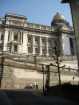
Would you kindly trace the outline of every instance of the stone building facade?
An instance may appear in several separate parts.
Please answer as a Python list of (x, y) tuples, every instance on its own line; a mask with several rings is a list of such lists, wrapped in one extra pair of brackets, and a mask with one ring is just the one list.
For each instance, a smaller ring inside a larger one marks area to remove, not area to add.
[[(57, 47), (59, 55), (59, 56), (64, 57), (74, 57), (76, 54), (76, 52), (75, 38), (74, 34), (73, 29), (70, 25), (66, 20), (63, 15), (59, 14), (61, 13), (56, 13), (56, 14), (51, 22), (51, 26), (49, 26), (38, 24), (28, 22), (27, 18), (24, 16), (19, 15), (11, 13), (7, 13), (3, 18), (0, 18), (0, 54), (1, 72), (1, 87), (4, 88), (17, 88), (19, 87), (24, 88), (27, 83), (29, 82), (27, 81), (31, 81), (30, 84), (33, 82), (37, 81), (37, 82), (42, 84), (42, 74), (38, 73), (37, 70), (37, 69), (41, 69), (39, 66), (36, 70), (36, 68), (34, 65), (34, 63), (41, 63), (41, 64), (46, 62), (49, 63), (49, 61), (52, 62), (52, 56), (56, 55), (55, 54), (55, 47)], [(30, 78), (32, 79), (30, 80), (27, 79)], [(28, 70), (28, 74), (27, 72)], [(33, 74), (34, 72), (34, 76)], [(33, 79), (34, 77), (34, 81)]]

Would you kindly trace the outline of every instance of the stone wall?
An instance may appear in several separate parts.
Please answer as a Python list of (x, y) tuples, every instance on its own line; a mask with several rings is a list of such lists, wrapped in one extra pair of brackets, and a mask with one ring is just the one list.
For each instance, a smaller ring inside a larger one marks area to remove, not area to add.
[(12, 68), (8, 66), (4, 66), (3, 71), (3, 77), (1, 83), (1, 88), (14, 88), (14, 81), (13, 72)]
[[(21, 61), (8, 58), (4, 58), (4, 62), (3, 65), (4, 63), (3, 71), (3, 75), (1, 87), (3, 88), (12, 89), (23, 89), (28, 86), (33, 85), (36, 83), (37, 83), (39, 88), (42, 88), (43, 86), (43, 78), (42, 65), (41, 64), (46, 64), (44, 65), (50, 64), (49, 60), (50, 61), (52, 62), (50, 63), (54, 63), (52, 58), (51, 61), (50, 59), (48, 60), (46, 59), (45, 61), (45, 59), (38, 62), (37, 61), (37, 65), (36, 65), (32, 63), (28, 63), (24, 61), (24, 62), (22, 61), (21, 63)], [(63, 81), (63, 78), (65, 82), (67, 80), (64, 78), (70, 79), (69, 82), (72, 78), (73, 80), (73, 71), (68, 71), (71, 69), (70, 68), (74, 68), (77, 69), (77, 61), (75, 60), (71, 61), (73, 60), (69, 61), (71, 60), (67, 61), (66, 59), (66, 61), (64, 60), (60, 66), (67, 65), (64, 67), (68, 68), (70, 69), (68, 69), (65, 70), (65, 68), (63, 68), (63, 71), (61, 68), (61, 75)], [(51, 81), (51, 85), (55, 85), (58, 84), (58, 74), (53, 72), (58, 72), (57, 69), (57, 67), (51, 67), (51, 72), (52, 70), (50, 79)], [(44, 76), (45, 81), (44, 79), (44, 84), (46, 80), (46, 73)], [(38, 64), (38, 63), (42, 63), (39, 65)], [(78, 81), (79, 81), (78, 77), (77, 80)], [(45, 70), (47, 69), (45, 68), (44, 68)], [(76, 73), (75, 76), (77, 76)], [(67, 77), (68, 76), (70, 77)]]
[(39, 88), (42, 88), (43, 84), (43, 74), (36, 71), (32, 70), (25, 69), (12, 67), (6, 66), (4, 66), (3, 76), (1, 88), (14, 89), (24, 89), (24, 88), (32, 85), (36, 85), (34, 84), (37, 83)]

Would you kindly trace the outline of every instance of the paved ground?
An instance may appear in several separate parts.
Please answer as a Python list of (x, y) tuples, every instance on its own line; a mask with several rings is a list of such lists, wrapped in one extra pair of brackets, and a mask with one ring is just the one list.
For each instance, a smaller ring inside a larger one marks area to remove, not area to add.
[(0, 105), (77, 105), (77, 104), (72, 102), (68, 100), (63, 98), (64, 97), (50, 96), (40, 96), (34, 95), (36, 94), (31, 91), (14, 90), (10, 91), (12, 90), (5, 91), (1, 91), (0, 89)]

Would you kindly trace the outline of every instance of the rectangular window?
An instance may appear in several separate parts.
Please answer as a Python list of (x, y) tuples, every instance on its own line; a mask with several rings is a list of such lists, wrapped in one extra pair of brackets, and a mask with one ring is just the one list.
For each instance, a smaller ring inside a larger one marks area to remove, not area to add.
[(31, 54), (32, 52), (32, 47), (28, 47), (28, 53)]
[(32, 47), (32, 35), (28, 35), (28, 47)]
[(39, 43), (39, 36), (35, 37), (35, 47), (37, 47), (38, 48), (40, 44)]
[(70, 44), (71, 54), (74, 55), (74, 45), (73, 40), (74, 39), (70, 38)]
[(9, 30), (8, 37), (8, 41), (10, 41), (10, 36), (11, 32)]
[(45, 56), (46, 56), (46, 49), (44, 47), (42, 50), (42, 55)]
[(35, 54), (37, 54), (38, 56), (39, 52), (39, 48), (35, 48)]
[(4, 37), (2, 33), (1, 35), (1, 39), (2, 41)]
[(30, 42), (31, 44), (32, 40), (32, 35), (28, 35), (28, 42)]
[(18, 41), (18, 32), (14, 32), (14, 41)]
[(21, 43), (23, 43), (23, 32), (19, 32), (18, 37), (18, 41)]
[(14, 51), (16, 54), (17, 50), (17, 45), (14, 45)]
[(22, 42), (23, 44), (23, 32), (21, 32), (21, 36)]
[(9, 44), (7, 48), (8, 52), (12, 53), (11, 52), (11, 47), (13, 47)]
[(0, 53), (3, 49), (3, 46), (1, 42), (0, 45)]

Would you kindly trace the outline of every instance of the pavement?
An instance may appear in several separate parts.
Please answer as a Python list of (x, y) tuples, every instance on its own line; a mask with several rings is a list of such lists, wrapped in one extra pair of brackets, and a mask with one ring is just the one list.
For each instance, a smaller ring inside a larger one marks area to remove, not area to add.
[(0, 90), (0, 105), (79, 105), (77, 104), (76, 103), (64, 98), (65, 97), (53, 96), (42, 96), (38, 95), (31, 91), (25, 90)]

